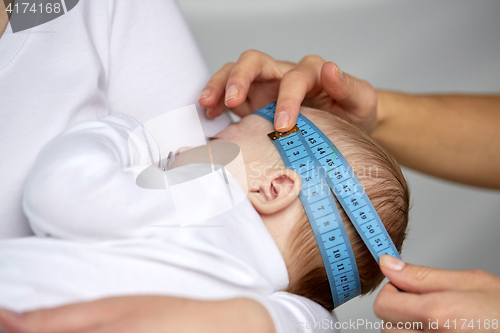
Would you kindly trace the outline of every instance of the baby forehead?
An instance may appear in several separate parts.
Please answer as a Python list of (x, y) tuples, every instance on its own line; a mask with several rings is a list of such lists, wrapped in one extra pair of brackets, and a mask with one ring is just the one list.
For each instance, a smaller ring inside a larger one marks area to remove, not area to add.
[(299, 110), (300, 110), (300, 114), (304, 115), (306, 117), (314, 123), (321, 122), (325, 122), (327, 121), (332, 122), (341, 121), (341, 120), (337, 115), (333, 114), (330, 112), (315, 108), (305, 106), (301, 106)]

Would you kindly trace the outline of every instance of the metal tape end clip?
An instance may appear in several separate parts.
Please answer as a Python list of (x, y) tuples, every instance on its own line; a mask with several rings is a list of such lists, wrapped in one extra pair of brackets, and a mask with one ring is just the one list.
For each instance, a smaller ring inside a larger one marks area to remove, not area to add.
[(296, 124), (292, 129), (286, 132), (282, 132), (274, 131), (268, 134), (268, 135), (273, 141), (283, 137), (285, 137), (289, 135), (298, 131), (300, 130)]

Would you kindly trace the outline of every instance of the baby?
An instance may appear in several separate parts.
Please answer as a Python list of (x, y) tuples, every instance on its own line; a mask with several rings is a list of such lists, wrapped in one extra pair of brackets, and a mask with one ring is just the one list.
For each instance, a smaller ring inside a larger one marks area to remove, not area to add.
[[(114, 115), (97, 122), (84, 122), (75, 125), (49, 143), (40, 154), (25, 187), (23, 209), (36, 236), (0, 242), (0, 307), (18, 311), (23, 311), (112, 296), (139, 294), (156, 294), (201, 299), (220, 299), (238, 297), (252, 297), (272, 306), (273, 298), (288, 292), (314, 300), (329, 310), (333, 310), (333, 302), (325, 269), (316, 241), (299, 198), (301, 178), (295, 171), (286, 169), (279, 154), (267, 135), (274, 128), (268, 121), (256, 115), (250, 115), (231, 125), (209, 140), (213, 142), (229, 142), (240, 146), (246, 170), (246, 180), (238, 178), (242, 187), (248, 189), (248, 197), (235, 207), (199, 225), (177, 228), (168, 222), (176, 221), (175, 209), (168, 191), (146, 189), (137, 186), (132, 171), (134, 164), (146, 162), (151, 154), (158, 155), (158, 149), (149, 141), (152, 150), (131, 154), (128, 139), (132, 131), (140, 125), (128, 115)], [(398, 165), (381, 147), (359, 128), (328, 113), (302, 107), (301, 113), (317, 125), (340, 150), (359, 178), (397, 248), (401, 249), (408, 221), (409, 199), (407, 185)], [(374, 290), (383, 279), (380, 269), (340, 206), (337, 202), (353, 248), (364, 294)], [(172, 172), (193, 162), (188, 150), (180, 153), (170, 167)], [(214, 203), (221, 199), (222, 193), (206, 192), (203, 199)]]
[[(212, 139), (236, 143), (241, 147), (247, 166), (248, 182), (250, 186), (249, 198), (276, 242), (286, 263), (290, 281), (286, 291), (304, 296), (317, 302), (329, 310), (333, 310), (333, 302), (326, 272), (313, 232), (301, 203), (297, 197), (282, 211), (266, 211), (265, 204), (278, 199), (281, 193), (279, 189), (300, 179), (296, 173), (281, 176), (285, 166), (278, 152), (267, 136), (261, 134), (273, 132), (273, 126), (266, 120), (255, 115), (250, 115), (220, 132)], [(409, 193), (406, 181), (396, 161), (378, 144), (361, 129), (335, 116), (322, 111), (301, 107), (301, 113), (314, 123), (335, 145), (341, 152), (357, 175), (384, 224), (396, 247), (400, 252), (406, 233), (409, 208)], [(355, 256), (362, 288), (362, 296), (376, 290), (384, 278), (376, 262), (337, 200), (335, 199), (349, 237)], [(255, 182), (256, 175), (265, 174), (264, 169), (269, 170), (267, 181)]]

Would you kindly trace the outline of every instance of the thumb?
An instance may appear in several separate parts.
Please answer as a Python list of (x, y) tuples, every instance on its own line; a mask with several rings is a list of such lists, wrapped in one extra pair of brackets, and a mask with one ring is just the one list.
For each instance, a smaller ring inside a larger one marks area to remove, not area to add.
[(340, 68), (333, 62), (327, 62), (322, 66), (321, 73), (321, 82), (324, 89), (332, 99), (345, 110), (348, 117), (367, 131), (371, 132), (375, 126), (377, 103), (377, 94), (374, 88), (368, 82), (342, 72)]
[(470, 271), (454, 271), (438, 269), (423, 266), (419, 266), (406, 263), (399, 259), (388, 255), (382, 255), (380, 259), (380, 267), (384, 275), (396, 286), (404, 291), (414, 293), (426, 293), (443, 291), (448, 290), (460, 290), (465, 291), (477, 289), (477, 286), (481, 285), (486, 277), (483, 272), (474, 270)]
[(5, 310), (4, 309), (0, 309), (0, 332), (11, 332), (13, 333), (22, 332), (21, 330), (16, 327), (19, 325), (16, 325), (19, 319), (18, 319), (20, 315), (14, 312)]
[(328, 94), (340, 104), (348, 108), (359, 108), (372, 107), (376, 106), (376, 93), (373, 88), (368, 82), (345, 73), (333, 62), (327, 62), (322, 66), (321, 73), (321, 79), (323, 87)]

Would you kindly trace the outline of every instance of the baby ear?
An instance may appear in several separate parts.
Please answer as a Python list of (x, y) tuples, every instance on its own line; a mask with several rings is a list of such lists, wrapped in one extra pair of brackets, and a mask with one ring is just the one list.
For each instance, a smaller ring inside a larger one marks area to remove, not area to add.
[(301, 176), (294, 171), (287, 169), (272, 170), (274, 171), (266, 170), (267, 175), (264, 175), (260, 183), (254, 188), (249, 191), (249, 199), (256, 210), (261, 214), (273, 214), (280, 211), (292, 204), (299, 195), (302, 184)]

